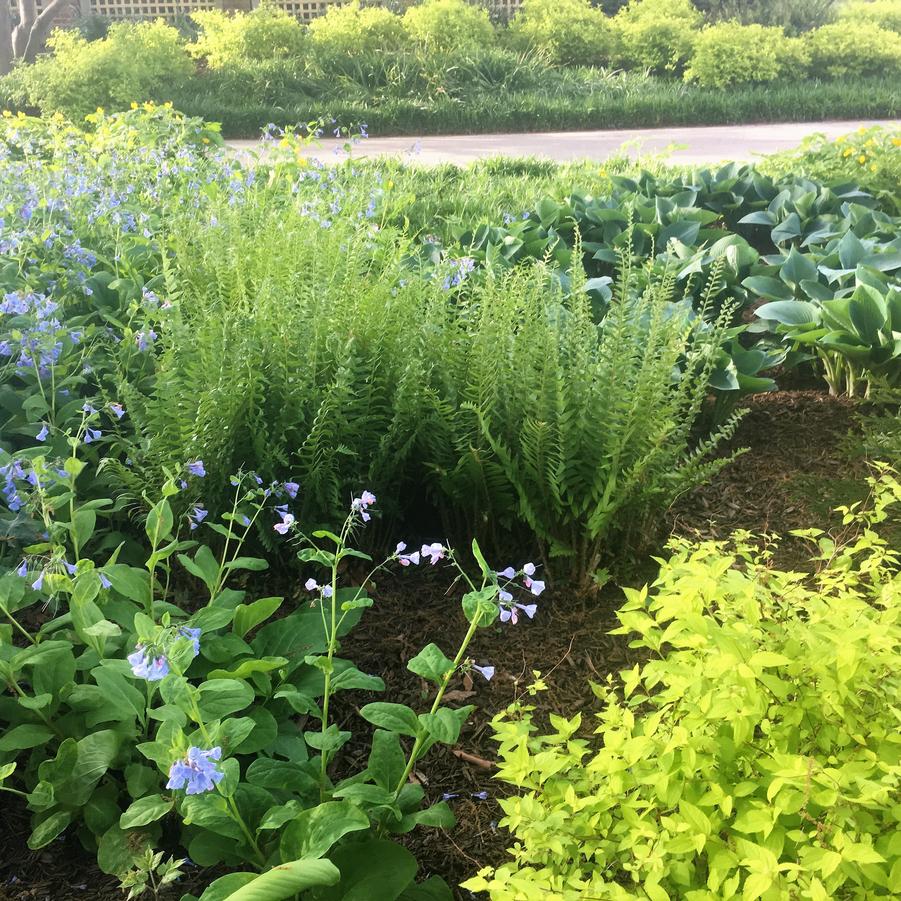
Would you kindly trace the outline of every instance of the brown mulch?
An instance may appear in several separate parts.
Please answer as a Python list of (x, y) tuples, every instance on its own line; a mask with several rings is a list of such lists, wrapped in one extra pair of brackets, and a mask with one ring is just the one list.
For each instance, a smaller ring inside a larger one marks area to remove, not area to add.
[(669, 512), (668, 525), (672, 533), (695, 539), (725, 539), (736, 530), (745, 529), (757, 533), (777, 533), (782, 537), (777, 562), (782, 566), (803, 565), (807, 558), (808, 544), (787, 534), (791, 530), (824, 525), (834, 506), (866, 496), (867, 462), (848, 453), (853, 443), (848, 438), (857, 431), (854, 402), (830, 396), (818, 390), (773, 392), (749, 397), (742, 405), (748, 410), (734, 439), (721, 451), (724, 455), (740, 448), (748, 449), (707, 484), (680, 498)]
[[(510, 837), (496, 827), (502, 814), (496, 800), (510, 790), (494, 779), (489, 765), (495, 756), (490, 719), (526, 691), (534, 669), (541, 672), (550, 689), (532, 700), (543, 712), (582, 713), (589, 728), (595, 704), (589, 683), (632, 664), (636, 657), (621, 637), (608, 635), (621, 594), (611, 586), (598, 598), (582, 599), (549, 590), (541, 597), (535, 620), (481, 631), (470, 649), (475, 662), (496, 667), (495, 679), (487, 683), (478, 676), (455, 685), (453, 701), (477, 706), (455, 749), (435, 748), (413, 773), (432, 802), (447, 796), (459, 822), (452, 830), (418, 829), (403, 839), (421, 863), (421, 875), (438, 874), (455, 886), (484, 865), (502, 863)], [(850, 461), (844, 447), (853, 424), (853, 406), (816, 391), (794, 391), (755, 396), (731, 446), (750, 448), (709, 484), (680, 499), (669, 513), (671, 531), (694, 538), (725, 538), (735, 529), (777, 533), (822, 523), (825, 510), (833, 506), (831, 488), (845, 483), (859, 485), (867, 473), (864, 462)], [(378, 604), (366, 613), (365, 624), (346, 640), (340, 654), (355, 661), (362, 671), (380, 674), (387, 685), (383, 697), (422, 710), (427, 704), (427, 685), (406, 669), (406, 662), (431, 640), (452, 653), (466, 628), (459, 610), (459, 592), (447, 593), (448, 572), (428, 570), (385, 577), (377, 587)], [(6, 796), (0, 822), (0, 901), (103, 901), (121, 897), (116, 880), (102, 874), (70, 834), (38, 853), (27, 850), (28, 815), (18, 804), (7, 805)], [(797, 538), (784, 540), (779, 561), (783, 566), (803, 562), (805, 547)], [(210, 875), (193, 871), (171, 898), (191, 889), (198, 894)], [(354, 732), (361, 724), (353, 704), (345, 698), (338, 713)], [(353, 770), (365, 765), (366, 745), (350, 745), (347, 762)]]

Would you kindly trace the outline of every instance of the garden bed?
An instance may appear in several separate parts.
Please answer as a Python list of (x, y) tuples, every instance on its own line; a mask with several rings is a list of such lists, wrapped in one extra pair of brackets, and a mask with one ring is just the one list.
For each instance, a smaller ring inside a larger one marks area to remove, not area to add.
[[(542, 711), (589, 712), (595, 703), (589, 682), (633, 664), (637, 658), (624, 639), (608, 635), (622, 593), (610, 586), (596, 599), (559, 598), (550, 588), (542, 597), (538, 616), (511, 629), (480, 631), (470, 651), (476, 661), (496, 666), (494, 680), (454, 685), (456, 700), (478, 705), (455, 748), (436, 747), (414, 770), (431, 802), (448, 794), (459, 824), (450, 831), (424, 828), (412, 832), (405, 841), (421, 863), (421, 875), (438, 874), (455, 886), (485, 865), (502, 863), (511, 836), (495, 827), (501, 813), (493, 798), (512, 789), (495, 781), (485, 764), (496, 755), (489, 719), (521, 694), (536, 669), (546, 677), (550, 689), (536, 699)], [(674, 532), (692, 538), (726, 538), (734, 529), (783, 533), (823, 521), (833, 505), (859, 499), (866, 465), (848, 454), (855, 425), (853, 404), (818, 391), (790, 391), (754, 396), (747, 401), (748, 413), (731, 445), (750, 449), (705, 486), (680, 500), (670, 512), (669, 523)], [(424, 686), (405, 666), (428, 636), (440, 636), (450, 647), (463, 636), (465, 624), (446, 592), (447, 574), (428, 571), (387, 576), (376, 588), (377, 603), (341, 649), (364, 672), (378, 672), (385, 681), (387, 697), (415, 708), (421, 706)], [(71, 832), (40, 852), (27, 849), (28, 815), (14, 804), (5, 809), (0, 831), (0, 900), (21, 901), (121, 898), (116, 879), (102, 874)], [(170, 896), (203, 888), (216, 874), (191, 869)], [(786, 539), (778, 562), (784, 566), (801, 565), (803, 542)], [(366, 742), (349, 745), (346, 758), (352, 771), (365, 765)], [(338, 716), (362, 734), (351, 694), (343, 700)], [(641, 582), (651, 571), (636, 572), (632, 581)]]

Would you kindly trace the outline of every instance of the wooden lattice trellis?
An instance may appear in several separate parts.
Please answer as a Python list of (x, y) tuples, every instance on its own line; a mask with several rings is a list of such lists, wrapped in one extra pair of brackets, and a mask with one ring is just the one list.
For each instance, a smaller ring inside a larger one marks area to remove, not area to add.
[[(169, 19), (198, 10), (215, 8), (236, 9), (249, 9), (257, 5), (258, 0), (72, 0), (73, 14), (78, 15), (96, 14), (112, 18), (138, 18), (161, 17)], [(342, 0), (277, 0), (277, 5), (294, 15), (304, 23), (324, 13), (329, 5)], [(489, 6), (505, 17), (511, 17), (519, 8), (523, 0), (489, 0)], [(11, 6), (15, 16), (16, 0), (11, 0)], [(43, 4), (38, 0), (39, 9)]]
[(182, 15), (189, 14), (198, 10), (217, 8), (222, 4), (216, 0), (160, 0), (156, 2), (145, 0), (89, 0), (90, 13), (115, 18), (137, 18), (160, 17), (169, 19)]

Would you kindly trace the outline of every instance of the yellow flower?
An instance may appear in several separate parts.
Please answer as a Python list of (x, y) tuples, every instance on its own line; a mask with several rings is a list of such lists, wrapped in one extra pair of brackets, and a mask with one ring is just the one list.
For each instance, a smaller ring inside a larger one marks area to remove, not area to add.
[(853, 149), (849, 147), (843, 153), (843, 157), (847, 158), (853, 154)]
[(858, 158), (858, 162), (862, 165), (866, 163), (867, 159), (867, 157), (865, 154), (861, 154)]
[(393, 180), (389, 179), (386, 184), (386, 188), (389, 189), (393, 188), (394, 184)]
[(11, 118), (12, 114), (10, 110), (4, 109), (1, 115), (5, 118)]
[(844, 143), (845, 139), (846, 141), (846, 137), (845, 135), (841, 135), (836, 139), (836, 143), (839, 144)]
[(130, 105), (130, 109), (134, 110), (138, 109), (138, 103), (134, 101), (132, 101)]
[(864, 146), (867, 147), (873, 146), (876, 142), (872, 137), (865, 142)]
[(892, 142), (893, 146), (897, 147), (901, 147), (901, 138), (897, 137), (893, 138)]
[(863, 134), (866, 132), (866, 128), (862, 125), (861, 127), (857, 129), (857, 133), (859, 134)]
[(870, 167), (870, 171), (874, 173), (878, 171), (878, 167), (876, 164), (872, 164)]

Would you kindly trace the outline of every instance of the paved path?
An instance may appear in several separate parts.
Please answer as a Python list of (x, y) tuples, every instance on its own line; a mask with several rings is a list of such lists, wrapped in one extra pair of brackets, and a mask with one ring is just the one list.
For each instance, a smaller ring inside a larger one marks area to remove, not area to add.
[[(901, 120), (855, 121), (621, 130), (451, 136), (371, 138), (360, 142), (354, 150), (354, 157), (402, 156), (413, 162), (428, 165), (447, 162), (461, 164), (492, 156), (537, 157), (562, 162), (583, 159), (602, 161), (629, 142), (627, 151), (634, 156), (640, 153), (656, 153), (676, 145), (669, 155), (672, 161), (689, 164), (706, 164), (726, 160), (749, 161), (762, 154), (768, 154), (797, 146), (805, 136), (819, 131), (833, 137), (873, 124), (901, 124)], [(319, 147), (311, 147), (307, 155), (325, 161), (335, 160), (336, 140), (324, 140)], [(235, 140), (228, 143), (239, 150), (253, 149), (259, 143), (252, 140)]]

